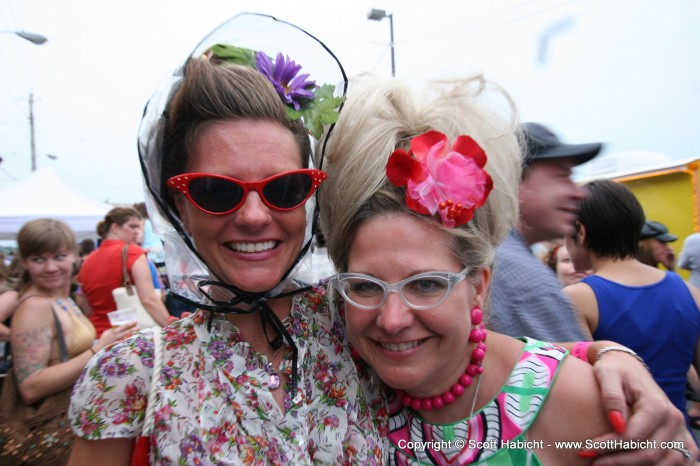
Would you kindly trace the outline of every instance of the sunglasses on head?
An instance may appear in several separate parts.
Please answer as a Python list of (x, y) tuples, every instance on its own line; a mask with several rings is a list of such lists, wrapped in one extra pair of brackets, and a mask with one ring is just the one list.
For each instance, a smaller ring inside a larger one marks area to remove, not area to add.
[(256, 191), (266, 206), (274, 210), (283, 211), (293, 210), (302, 205), (308, 200), (317, 188), (327, 177), (326, 173), (317, 169), (299, 169), (281, 173), (258, 181), (248, 182), (225, 176), (205, 173), (187, 173), (174, 176), (167, 181), (168, 186), (185, 195), (189, 201), (202, 211), (214, 215), (224, 215), (235, 211), (243, 205), (250, 190)]

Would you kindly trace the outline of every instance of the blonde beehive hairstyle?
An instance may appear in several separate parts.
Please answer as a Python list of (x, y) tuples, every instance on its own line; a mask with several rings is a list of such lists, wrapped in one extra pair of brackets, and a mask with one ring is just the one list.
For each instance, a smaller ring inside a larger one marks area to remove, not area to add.
[[(432, 82), (419, 94), (400, 81), (364, 78), (351, 82), (350, 92), (335, 129), (328, 141), (323, 168), (330, 175), (320, 190), (321, 226), (332, 261), (339, 272), (347, 271), (349, 248), (357, 230), (363, 221), (380, 214), (407, 213), (440, 226), (454, 239), (453, 250), (463, 265), (474, 270), (489, 266), (493, 260), (494, 249), (516, 222), (518, 213), (517, 193), (521, 170), (521, 152), (517, 135), (517, 115), (511, 99), (505, 92), (479, 75), (448, 81)], [(477, 209), (471, 222), (456, 228), (444, 228), (439, 219), (415, 213), (405, 206), (405, 188), (397, 188), (388, 181), (385, 169), (388, 158), (397, 147), (408, 151), (411, 138), (432, 130), (444, 133), (452, 142), (459, 135), (471, 136), (485, 151), (488, 159), (485, 169), (492, 178), (494, 187), (485, 205)]]

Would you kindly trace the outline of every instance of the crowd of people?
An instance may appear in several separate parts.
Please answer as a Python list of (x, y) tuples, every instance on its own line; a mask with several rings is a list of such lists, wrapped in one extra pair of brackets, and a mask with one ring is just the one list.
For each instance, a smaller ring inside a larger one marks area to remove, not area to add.
[(686, 282), (677, 274), (648, 265), (638, 260), (640, 235), (644, 235), (646, 226), (643, 208), (632, 192), (622, 184), (607, 179), (587, 183), (584, 187), (586, 195), (580, 204), (576, 231), (565, 239), (576, 270), (592, 270), (592, 275), (583, 278), (580, 283), (565, 288), (566, 293), (581, 316), (594, 339), (608, 339), (621, 343), (634, 350), (644, 359), (656, 381), (680, 411), (686, 412), (686, 388), (688, 381), (687, 373), (691, 367), (700, 368), (700, 290)]
[[(146, 190), (145, 204), (113, 208), (96, 227), (97, 244), (79, 243), (66, 223), (51, 219), (31, 220), (18, 234), (17, 268), (6, 276), (0, 298), (0, 340), (9, 341), (13, 363), (4, 385), (14, 386), (20, 408), (58, 399), (70, 441), (13, 440), (0, 417), (0, 464), (33, 464), (19, 453), (30, 442), (46, 464), (298, 464), (476, 464), (531, 465), (695, 464), (700, 450), (690, 429), (684, 390), (700, 360), (700, 290), (674, 273), (675, 267), (697, 271), (700, 263), (696, 237), (689, 237), (677, 265), (670, 243), (678, 239), (662, 223), (648, 220), (635, 196), (621, 184), (600, 180), (579, 187), (571, 178), (572, 168), (598, 156), (603, 144), (567, 144), (542, 123), (518, 123), (516, 106), (506, 92), (478, 73), (417, 88), (398, 80), (363, 76), (348, 80), (338, 60), (323, 43), (300, 28), (264, 15), (241, 14), (211, 32), (147, 103), (137, 142)], [(139, 329), (134, 321), (115, 326), (107, 316), (119, 307), (112, 294), (128, 277), (155, 325)], [(655, 253), (649, 265), (641, 258), (644, 240)], [(543, 261), (532, 252), (535, 244), (550, 246)], [(554, 442), (579, 442), (580, 447), (558, 448)]]

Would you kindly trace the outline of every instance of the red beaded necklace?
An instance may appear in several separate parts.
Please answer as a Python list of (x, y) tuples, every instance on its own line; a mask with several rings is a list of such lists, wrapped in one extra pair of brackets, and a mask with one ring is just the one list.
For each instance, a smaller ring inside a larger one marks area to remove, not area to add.
[(473, 376), (483, 373), (483, 362), (487, 347), (484, 342), (487, 336), (487, 332), (483, 323), (483, 312), (477, 307), (473, 307), (471, 311), (472, 331), (471, 329), (469, 340), (476, 344), (472, 354), (471, 360), (465, 371), (451, 388), (442, 394), (431, 397), (420, 398), (412, 396), (400, 389), (395, 390), (396, 397), (401, 400), (403, 406), (410, 407), (415, 410), (426, 410), (439, 409), (447, 405), (454, 403), (457, 397), (463, 395), (465, 389), (471, 385), (473, 381)]

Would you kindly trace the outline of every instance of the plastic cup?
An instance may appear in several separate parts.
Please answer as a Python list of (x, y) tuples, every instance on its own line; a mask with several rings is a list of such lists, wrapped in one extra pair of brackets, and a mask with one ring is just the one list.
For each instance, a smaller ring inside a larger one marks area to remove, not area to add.
[(137, 312), (135, 308), (126, 308), (107, 313), (111, 326), (114, 328), (137, 320)]

